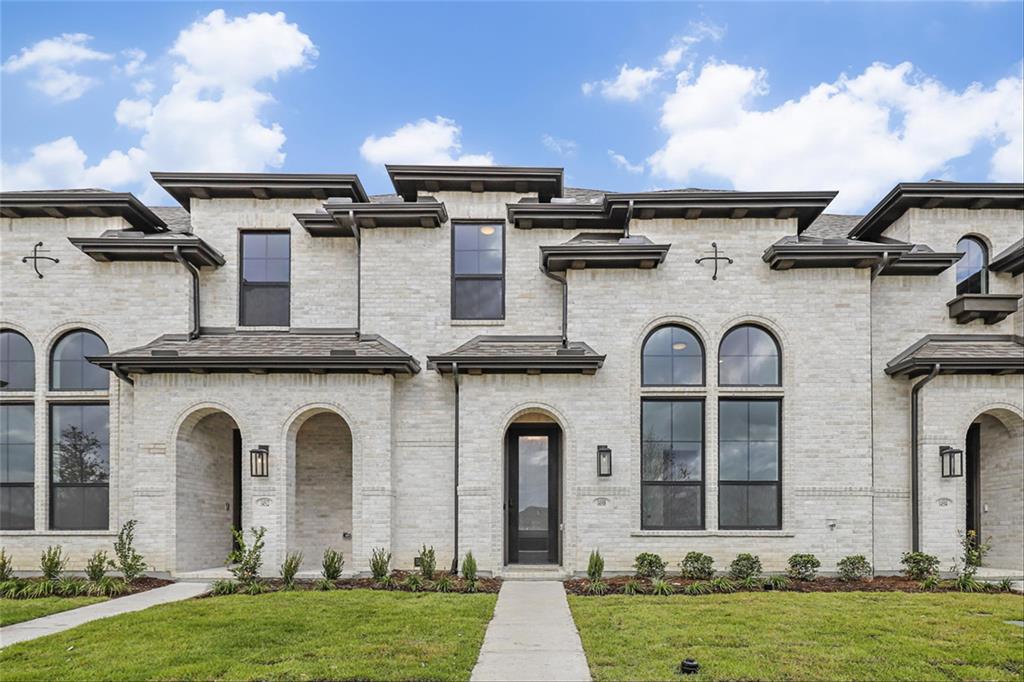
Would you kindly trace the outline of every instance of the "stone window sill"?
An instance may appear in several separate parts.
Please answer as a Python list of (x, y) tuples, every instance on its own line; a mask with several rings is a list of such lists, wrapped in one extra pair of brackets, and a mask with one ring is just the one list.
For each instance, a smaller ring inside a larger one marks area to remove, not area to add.
[(42, 536), (46, 537), (57, 536), (81, 536), (104, 537), (117, 537), (117, 531), (107, 530), (5, 530), (1, 532), (5, 536), (12, 536), (24, 537), (29, 536)]
[(733, 538), (740, 537), (795, 537), (795, 533), (791, 531), (779, 530), (737, 530), (733, 531), (723, 530), (640, 530), (631, 532), (631, 537), (729, 537)]
[(455, 327), (497, 327), (505, 325), (505, 320), (450, 320), (450, 326)]

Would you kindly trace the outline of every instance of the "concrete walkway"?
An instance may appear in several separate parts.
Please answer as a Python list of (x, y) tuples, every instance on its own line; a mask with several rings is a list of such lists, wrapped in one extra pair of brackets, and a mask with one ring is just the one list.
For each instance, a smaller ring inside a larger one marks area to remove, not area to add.
[(571, 616), (562, 583), (553, 581), (533, 581), (509, 582), (502, 585), (492, 621), (488, 627), (479, 657), (471, 677), (472, 681), (589, 681), (591, 677), (578, 632)]
[(66, 611), (0, 628), (0, 648), (21, 642), (64, 631), (88, 622), (121, 614), (142, 610), (155, 605), (192, 598), (207, 591), (210, 586), (206, 583), (176, 583), (167, 586)]

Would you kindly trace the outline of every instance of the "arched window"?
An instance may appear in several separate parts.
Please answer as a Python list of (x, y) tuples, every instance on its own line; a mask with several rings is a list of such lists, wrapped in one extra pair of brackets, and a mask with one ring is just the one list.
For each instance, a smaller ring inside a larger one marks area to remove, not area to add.
[(678, 325), (667, 325), (654, 330), (644, 342), (642, 353), (642, 385), (647, 386), (698, 386), (704, 384), (704, 353), (702, 345), (696, 336), (688, 330)]
[(780, 386), (780, 356), (778, 344), (772, 336), (762, 328), (752, 325), (741, 325), (729, 331), (721, 342), (719, 353), (719, 384), (723, 386)]
[(59, 340), (55, 346), (52, 355), (50, 384), (53, 390), (107, 390), (109, 386), (109, 373), (85, 359), (90, 356), (105, 355), (108, 351), (104, 341), (94, 333), (86, 330), (77, 330), (68, 333)]
[(986, 246), (978, 239), (973, 237), (964, 237), (957, 243), (957, 251), (965, 255), (956, 263), (956, 292), (958, 296), (964, 294), (983, 294), (988, 293), (988, 254)]
[(33, 391), (35, 387), (34, 354), (32, 346), (28, 339), (18, 332), (10, 330), (2, 330), (0, 334), (0, 391)]

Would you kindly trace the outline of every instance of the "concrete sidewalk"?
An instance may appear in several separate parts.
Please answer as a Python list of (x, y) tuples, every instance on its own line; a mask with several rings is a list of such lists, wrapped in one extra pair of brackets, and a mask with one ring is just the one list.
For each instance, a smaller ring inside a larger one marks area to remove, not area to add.
[(142, 610), (155, 605), (192, 598), (207, 591), (210, 586), (206, 583), (176, 583), (171, 585), (70, 610), (0, 628), (0, 648), (21, 642), (64, 631), (88, 622), (121, 614)]
[(471, 677), (473, 681), (505, 681), (520, 680), (525, 682), (556, 680), (572, 681), (591, 680), (589, 669), (579, 636), (570, 612), (562, 583), (552, 581), (524, 581), (520, 582), (506, 582), (502, 585), (492, 621), (488, 627), (479, 657)]

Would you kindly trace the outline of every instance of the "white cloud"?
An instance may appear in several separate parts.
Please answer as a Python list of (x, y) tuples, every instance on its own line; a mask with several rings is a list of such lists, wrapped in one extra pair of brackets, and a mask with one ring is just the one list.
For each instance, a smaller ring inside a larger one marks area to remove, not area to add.
[(403, 125), (390, 134), (382, 137), (371, 135), (366, 138), (359, 149), (362, 157), (372, 163), (399, 163), (445, 165), (493, 165), (494, 159), (490, 153), (478, 154), (462, 154), (461, 136), (462, 128), (453, 120), (438, 116), (434, 120), (422, 119)]
[[(146, 98), (121, 100), (114, 115), (117, 123), (142, 130), (138, 144), (125, 152), (115, 150), (91, 166), (76, 141), (68, 137), (35, 147), (27, 160), (2, 166), (2, 183), (5, 189), (51, 188), (65, 186), (135, 186), (143, 188), (146, 200), (162, 199), (161, 191), (147, 179), (149, 170), (260, 171), (283, 164), (285, 135), (279, 123), (265, 123), (261, 115), (274, 98), (261, 85), (293, 70), (309, 67), (318, 54), (315, 46), (296, 24), (287, 22), (284, 14), (255, 13), (230, 19), (219, 9), (181, 31), (170, 52), (175, 61), (170, 90), (154, 102)], [(153, 89), (142, 80), (135, 87), (141, 95)]]
[(127, 60), (121, 67), (122, 72), (129, 77), (133, 77), (139, 74), (145, 67), (144, 63), (147, 56), (146, 52), (137, 48), (131, 48), (122, 51), (122, 54)]
[(136, 94), (141, 95), (148, 95), (152, 93), (155, 88), (154, 84), (150, 80), (143, 78), (133, 83), (132, 86)]
[(607, 153), (614, 163), (628, 173), (637, 174), (644, 172), (644, 164), (633, 164), (623, 155), (609, 149)]
[(93, 38), (85, 33), (75, 33), (42, 40), (21, 50), (19, 54), (11, 56), (4, 63), (2, 69), (5, 73), (33, 72), (33, 76), (29, 82), (30, 86), (59, 102), (71, 101), (80, 97), (90, 88), (98, 83), (97, 79), (77, 72), (72, 67), (87, 62), (112, 60), (112, 55), (94, 50), (85, 44)]
[(542, 135), (542, 144), (549, 150), (560, 156), (571, 157), (575, 155), (578, 149), (578, 145), (575, 141), (567, 139), (557, 138), (549, 134)]
[(767, 92), (767, 72), (733, 64), (708, 62), (695, 80), (681, 76), (674, 91), (662, 104), (661, 126), (668, 135), (667, 143), (647, 160), (655, 174), (679, 183), (688, 183), (695, 174), (718, 176), (743, 189), (840, 189), (832, 210), (856, 210), (870, 205), (897, 181), (917, 179), (943, 172), (947, 163), (987, 143), (996, 147), (990, 170), (991, 179), (1020, 181), (1024, 173), (1024, 92), (1021, 75), (1004, 78), (990, 89), (975, 83), (960, 93), (917, 73), (909, 62), (893, 66), (875, 64), (853, 78), (841, 74), (835, 82), (816, 85), (800, 97), (764, 111), (755, 108), (756, 99)]

